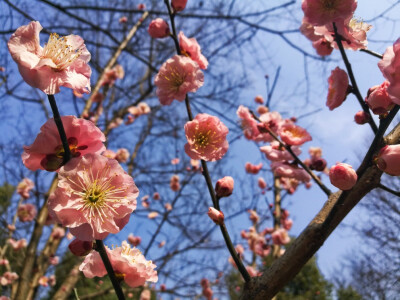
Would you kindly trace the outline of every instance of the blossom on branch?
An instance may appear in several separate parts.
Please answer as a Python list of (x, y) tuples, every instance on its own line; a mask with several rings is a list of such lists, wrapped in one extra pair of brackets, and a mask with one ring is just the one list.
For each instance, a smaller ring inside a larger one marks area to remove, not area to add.
[(163, 64), (155, 78), (154, 83), (157, 87), (156, 93), (162, 105), (170, 105), (174, 99), (181, 101), (185, 100), (186, 94), (189, 92), (195, 92), (204, 84), (204, 75), (197, 63), (188, 57), (180, 55), (175, 55)]
[[(105, 248), (111, 264), (117, 278), (125, 281), (128, 286), (133, 287), (143, 286), (147, 281), (154, 282), (158, 281), (157, 271), (155, 270), (156, 266), (152, 261), (147, 261), (138, 248), (131, 248), (129, 244), (125, 241), (123, 241), (121, 246), (113, 249)], [(98, 252), (92, 251), (85, 259), (79, 268), (87, 278), (102, 277), (108, 274)]]
[(85, 241), (90, 241), (94, 239), (104, 239), (110, 233), (118, 233), (128, 222), (132, 211), (136, 209), (136, 199), (139, 192), (132, 178), (121, 167), (116, 160), (110, 159), (98, 154), (87, 154), (82, 157), (71, 159), (67, 164), (60, 169), (58, 186), (55, 191), (49, 198), (48, 204), (49, 214), (53, 216), (57, 222), (70, 229), (70, 232), (79, 239)]
[[(33, 171), (40, 169), (50, 171), (58, 170), (62, 165), (64, 157), (64, 150), (54, 119), (49, 119), (40, 129), (39, 133), (32, 145), (28, 146), (24, 146), (24, 151), (22, 155), (22, 159), (25, 166), (29, 169)], [(90, 153), (102, 153), (105, 149), (103, 144), (105, 137), (101, 130), (90, 121), (72, 116), (64, 116), (60, 118), (64, 127), (72, 157), (78, 157)]]
[(389, 82), (389, 86), (387, 87), (387, 91), (392, 97), (392, 101), (400, 106), (400, 75), (399, 77), (400, 71), (400, 38), (392, 46), (387, 48), (385, 52), (381, 61), (379, 61), (378, 66), (381, 71), (383, 75)]
[(202, 55), (200, 46), (195, 38), (187, 38), (182, 31), (181, 31), (178, 36), (179, 40), (179, 44), (182, 55), (186, 55), (194, 61), (199, 65), (200, 69), (207, 69), (208, 63), (207, 59)]
[(203, 113), (196, 116), (193, 121), (187, 122), (184, 127), (186, 136), (188, 142), (185, 146), (185, 151), (188, 156), (193, 159), (201, 159), (207, 161), (213, 161), (221, 159), (227, 151), (229, 146), (226, 137), (229, 131), (227, 127), (216, 117)]
[(352, 16), (357, 7), (357, 0), (302, 0), (302, 9), (304, 13), (304, 17), (307, 22), (315, 26), (321, 26), (332, 23), (339, 19), (346, 19)]
[(19, 182), (17, 186), (16, 191), (19, 195), (25, 199), (27, 199), (30, 197), (29, 193), (34, 187), (34, 182), (28, 178), (24, 178), (21, 182)]
[(51, 34), (47, 44), (42, 48), (40, 45), (39, 33), (43, 28), (38, 21), (32, 21), (27, 25), (19, 27), (8, 42), (8, 48), (13, 59), (17, 63), (21, 75), (26, 82), (33, 87), (38, 88), (47, 94), (55, 94), (60, 92), (60, 86), (65, 86), (81, 94), (90, 92), (90, 82), (91, 70), (88, 64), (91, 56), (86, 47), (82, 38), (76, 35), (69, 35), (64, 37), (60, 37), (55, 33)]
[(380, 150), (377, 156), (376, 161), (378, 168), (382, 170), (384, 172), (390, 175), (395, 176), (400, 176), (400, 145), (398, 144), (396, 145), (387, 145)]
[(331, 167), (330, 171), (329, 172), (329, 177), (332, 184), (333, 185), (338, 188), (342, 190), (349, 190), (356, 184), (357, 180), (357, 175), (355, 171), (352, 167), (351, 165), (344, 163), (337, 163), (335, 166)]
[(349, 87), (349, 81), (347, 73), (343, 70), (337, 67), (331, 72), (330, 78), (329, 76), (328, 81), (329, 86), (328, 89), (328, 93), (326, 105), (332, 110), (338, 107), (343, 103), (347, 96)]

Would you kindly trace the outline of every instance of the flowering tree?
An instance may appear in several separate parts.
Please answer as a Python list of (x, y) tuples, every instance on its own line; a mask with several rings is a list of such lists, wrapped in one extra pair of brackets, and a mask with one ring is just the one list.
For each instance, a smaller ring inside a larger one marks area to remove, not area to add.
[[(19, 182), (3, 217), (7, 228), (2, 237), (1, 264), (4, 268), (0, 281), (6, 295), (13, 299), (29, 299), (43, 296), (47, 286), (54, 286), (53, 299), (68, 298), (82, 274), (97, 284), (99, 291), (86, 297), (101, 296), (113, 291), (120, 300), (140, 293), (140, 299), (150, 299), (151, 293), (168, 294), (191, 298), (201, 295), (208, 299), (221, 292), (223, 272), (229, 263), (239, 272), (242, 282), (235, 291), (241, 299), (270, 299), (295, 276), (360, 200), (373, 189), (380, 188), (397, 195), (396, 191), (380, 183), (382, 173), (399, 177), (399, 125), (387, 132), (399, 109), (397, 65), (399, 40), (382, 55), (367, 49), (367, 33), (371, 26), (352, 17), (358, 5), (356, 0), (302, 0), (304, 17), (299, 30), (291, 24), (301, 22), (294, 17), (285, 23), (285, 29), (268, 28), (264, 20), (282, 15), (286, 10), (299, 11), (294, 1), (261, 9), (257, 5), (246, 8), (216, 3), (197, 3), (175, 0), (128, 8), (124, 6), (60, 5), (42, 0), (39, 7), (20, 7), (6, 0), (2, 6), (28, 19), (15, 26), (12, 18), (6, 20), (8, 53), (2, 77), (4, 94), (23, 102), (22, 132), (18, 132), (23, 148), (11, 137), (13, 148), (5, 148), (2, 157), (22, 154), (23, 170), (19, 159), (4, 163), (4, 183), (11, 174)], [(346, 70), (336, 67), (329, 78), (326, 106), (331, 110), (338, 109), (352, 93), (362, 109), (353, 116), (357, 124), (367, 124), (374, 135), (360, 166), (356, 168), (345, 162), (336, 163), (329, 170), (320, 145), (308, 148), (309, 157), (300, 158), (304, 144), (313, 140), (313, 134), (299, 124), (301, 115), (280, 113), (272, 102), (279, 77), (280, 67), (272, 83), (267, 79), (267, 97), (253, 95), (256, 109), (238, 102), (238, 95), (251, 79), (247, 66), (251, 60), (243, 60), (242, 48), (250, 53), (259, 31), (269, 33), (283, 40), (294, 51), (318, 61), (338, 50)], [(293, 224), (285, 198), (295, 194), (303, 186), (309, 190), (313, 184), (328, 201), (296, 240), (291, 242), (288, 232)], [(380, 59), (378, 66), (385, 80), (382, 84), (371, 87), (364, 101), (345, 50), (362, 51)], [(312, 42), (317, 54), (297, 46), (286, 35), (299, 31)], [(242, 154), (249, 161), (238, 171), (235, 155), (229, 151), (242, 135), (245, 139)], [(59, 264), (60, 256), (68, 269), (57, 284), (53, 266)], [(59, 18), (42, 24), (36, 20), (43, 16), (42, 7)], [(259, 164), (246, 151), (255, 145)], [(24, 107), (31, 101), (38, 113), (30, 114)], [(42, 29), (48, 36), (47, 44), (39, 43)], [(103, 285), (98, 278), (107, 274), (112, 282)], [(327, 184), (327, 178), (339, 191), (333, 193)], [(78, 286), (75, 292), (84, 297), (85, 289)], [(243, 225), (247, 213), (252, 226)], [(96, 22), (87, 19), (87, 14), (96, 15)], [(272, 263), (267, 269), (261, 264), (267, 260)], [(40, 133), (33, 130), (40, 121)], [(76, 27), (64, 25), (73, 20)], [(231, 64), (235, 60), (242, 60), (242, 64)], [(51, 33), (53, 29), (67, 34)]]

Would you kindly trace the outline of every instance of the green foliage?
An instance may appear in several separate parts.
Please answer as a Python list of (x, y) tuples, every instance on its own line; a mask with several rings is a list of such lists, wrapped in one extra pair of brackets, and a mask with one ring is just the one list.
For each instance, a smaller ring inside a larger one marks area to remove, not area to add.
[(336, 290), (337, 298), (339, 300), (363, 300), (364, 298), (351, 286), (343, 287), (345, 286), (341, 286)]
[(7, 209), (10, 203), (10, 200), (14, 192), (15, 188), (14, 186), (9, 184), (7, 182), (0, 186), (0, 214), (3, 214)]
[(312, 257), (302, 269), (298, 275), (286, 285), (283, 289), (277, 296), (277, 300), (324, 300), (331, 299), (332, 284), (327, 281), (320, 272), (317, 266), (316, 259), (315, 257)]

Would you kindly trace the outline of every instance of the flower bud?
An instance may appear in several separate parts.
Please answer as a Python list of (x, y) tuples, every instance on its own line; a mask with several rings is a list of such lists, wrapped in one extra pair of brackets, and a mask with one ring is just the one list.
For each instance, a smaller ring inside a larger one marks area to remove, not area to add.
[(316, 158), (311, 160), (310, 168), (311, 170), (322, 171), (324, 170), (327, 164), (326, 160), (322, 158)]
[(218, 180), (215, 187), (215, 191), (218, 197), (222, 198), (223, 197), (227, 197), (231, 195), (233, 191), (234, 186), (234, 182), (233, 178), (229, 176), (225, 176), (224, 178)]
[(85, 256), (89, 254), (93, 248), (93, 242), (91, 241), (83, 241), (78, 239), (74, 239), (68, 246), (68, 247), (72, 253), (76, 256)]
[(344, 163), (338, 163), (330, 169), (329, 174), (330, 182), (336, 187), (342, 190), (349, 190), (354, 186), (357, 181), (357, 175), (351, 165)]
[(212, 207), (209, 207), (208, 215), (216, 224), (221, 225), (224, 221), (224, 214), (216, 209)]
[(175, 12), (179, 12), (185, 9), (187, 2), (187, 0), (172, 0), (171, 3), (171, 5)]
[(379, 169), (388, 174), (394, 176), (400, 176), (400, 145), (387, 145), (380, 150), (377, 157), (376, 162)]
[(374, 86), (370, 88), (368, 92), (367, 97), (365, 100), (367, 104), (370, 108), (374, 114), (384, 114), (391, 109), (394, 105), (391, 98), (388, 93), (387, 90), (389, 83), (387, 80), (380, 85)]
[(148, 31), (149, 35), (153, 38), (163, 38), (167, 37), (170, 33), (170, 31), (169, 26), (167, 22), (160, 18), (155, 18), (157, 19), (152, 20), (150, 24), (149, 23)]
[(360, 111), (355, 114), (354, 119), (356, 123), (361, 125), (369, 122), (370, 118), (370, 115), (367, 113), (363, 111)]

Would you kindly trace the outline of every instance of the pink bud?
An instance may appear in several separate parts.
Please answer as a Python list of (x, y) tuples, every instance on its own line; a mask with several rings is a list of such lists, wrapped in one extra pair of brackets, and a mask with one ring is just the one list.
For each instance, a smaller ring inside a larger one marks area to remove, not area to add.
[(255, 100), (255, 102), (259, 104), (263, 104), (264, 102), (264, 100), (262, 96), (261, 95), (257, 95), (254, 100)]
[(330, 182), (336, 187), (342, 190), (349, 190), (356, 184), (357, 180), (357, 175), (351, 165), (344, 163), (338, 163), (330, 169), (329, 174)]
[(326, 168), (327, 164), (326, 160), (322, 158), (315, 158), (317, 159), (312, 159), (309, 167), (310, 167), (311, 170), (322, 171)]
[(187, 2), (187, 0), (172, 0), (171, 3), (171, 5), (175, 12), (179, 12), (185, 9)]
[(160, 290), (163, 292), (166, 291), (166, 285), (165, 284), (161, 284), (160, 286)]
[(91, 241), (83, 241), (78, 239), (74, 239), (68, 246), (68, 247), (72, 253), (76, 256), (85, 256), (89, 254), (93, 248), (93, 242)]
[(221, 225), (224, 221), (224, 214), (216, 209), (212, 207), (209, 207), (208, 215), (216, 224)]
[(257, 109), (257, 113), (261, 114), (260, 115), (265, 113), (269, 112), (269, 111), (268, 107), (264, 106), (259, 106)]
[(234, 182), (233, 178), (229, 176), (226, 176), (221, 179), (218, 180), (215, 187), (215, 191), (218, 197), (227, 197), (231, 195), (233, 191), (234, 186)]
[(376, 162), (379, 169), (390, 175), (395, 176), (400, 176), (400, 145), (387, 145), (380, 150), (377, 157)]
[(150, 24), (149, 23), (148, 31), (149, 35), (153, 38), (164, 38), (168, 36), (170, 32), (169, 26), (167, 22), (160, 18), (158, 18), (153, 20), (152, 20)]
[(141, 237), (137, 236), (132, 235), (134, 234), (129, 234), (128, 237), (128, 241), (132, 246), (137, 247), (141, 242)]
[(359, 111), (355, 114), (354, 119), (356, 123), (361, 125), (367, 123), (370, 119), (370, 115), (367, 113), (363, 111)]
[(318, 40), (313, 42), (312, 45), (315, 48), (318, 55), (323, 56), (327, 56), (331, 54), (333, 50), (331, 43), (324, 38), (322, 38)]
[(378, 85), (370, 88), (367, 95), (366, 102), (374, 114), (384, 114), (392, 108), (394, 104), (392, 100), (387, 91), (388, 85), (389, 87), (389, 83), (387, 80), (380, 85)]
[(153, 195), (153, 199), (156, 200), (160, 200), (160, 194), (157, 192), (156, 191)]
[(261, 189), (265, 189), (267, 187), (267, 183), (265, 181), (262, 177), (259, 177), (258, 180), (258, 185)]

